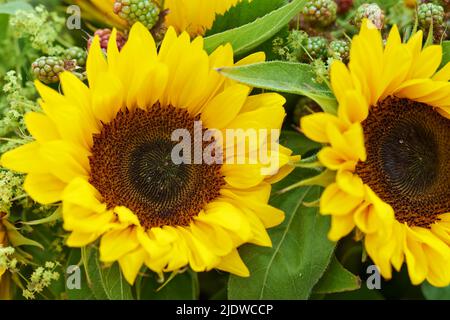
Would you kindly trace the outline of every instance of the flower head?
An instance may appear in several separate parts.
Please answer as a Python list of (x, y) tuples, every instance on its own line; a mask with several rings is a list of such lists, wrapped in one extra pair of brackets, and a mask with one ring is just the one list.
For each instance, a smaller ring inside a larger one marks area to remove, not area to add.
[(419, 32), (413, 35), (407, 43), (402, 43), (397, 27), (393, 27), (384, 46), (379, 30), (365, 19), (358, 35), (352, 41), (349, 66), (335, 60), (331, 67), (331, 85), (339, 103), (338, 115), (320, 113), (304, 117), (301, 121), (302, 129), (309, 138), (325, 144), (318, 156), (323, 165), (336, 173), (336, 181), (326, 188), (321, 199), (321, 214), (331, 215), (332, 223), (329, 238), (336, 241), (350, 233), (355, 227), (365, 235), (364, 241), (367, 252), (379, 268), (385, 278), (391, 278), (392, 266), (397, 270), (406, 262), (412, 283), (417, 285), (426, 279), (434, 286), (447, 286), (450, 281), (450, 145), (450, 63), (438, 71), (442, 56), (442, 47), (437, 44), (422, 48), (423, 34)]
[[(29, 113), (26, 117), (27, 128), (37, 140), (2, 155), (2, 165), (17, 171), (27, 173), (24, 188), (32, 198), (43, 204), (62, 201), (64, 228), (71, 232), (67, 242), (68, 246), (82, 247), (100, 238), (100, 260), (107, 262), (118, 261), (128, 282), (133, 283), (143, 263), (156, 272), (174, 271), (189, 265), (197, 272), (216, 268), (244, 276), (250, 274), (235, 248), (248, 241), (263, 246), (272, 245), (265, 229), (279, 224), (283, 220), (284, 212), (267, 205), (271, 184), (290, 172), (291, 151), (278, 145), (275, 139), (285, 116), (283, 96), (269, 93), (250, 96), (250, 88), (225, 79), (215, 69), (234, 65), (231, 45), (220, 46), (209, 56), (203, 49), (203, 39), (199, 37), (192, 41), (186, 31), (179, 36), (170, 27), (158, 52), (154, 40), (144, 26), (138, 23), (131, 29), (129, 40), (119, 53), (115, 29), (110, 37), (106, 60), (96, 35), (87, 58), (88, 87), (70, 73), (65, 72), (60, 75), (63, 95), (36, 81), (36, 86), (41, 96), (43, 113)], [(185, 144), (182, 153), (189, 161), (175, 162), (174, 155), (177, 145), (175, 137), (197, 137)], [(269, 145), (270, 163), (258, 159), (248, 162), (252, 154), (258, 154), (265, 145)], [(210, 162), (197, 160), (195, 150), (199, 147), (220, 161)], [(263, 60), (265, 55), (257, 53), (237, 63), (244, 64)], [(257, 133), (257, 140), (245, 135), (227, 136), (228, 130)], [(244, 150), (234, 149), (233, 139), (243, 142)], [(277, 171), (263, 170), (273, 164), (281, 170)], [(214, 135), (205, 138), (210, 129), (214, 129)], [(188, 157), (195, 153), (193, 163)], [(235, 162), (240, 156), (243, 163)]]

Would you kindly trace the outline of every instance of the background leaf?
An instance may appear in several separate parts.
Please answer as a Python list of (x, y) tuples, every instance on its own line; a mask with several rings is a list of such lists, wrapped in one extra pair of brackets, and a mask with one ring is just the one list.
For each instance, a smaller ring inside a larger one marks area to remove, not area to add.
[[(303, 202), (311, 202), (318, 199), (321, 191), (317, 186), (298, 189), (273, 197), (271, 204), (285, 212), (287, 218), (281, 225), (268, 231), (273, 243), (273, 248), (263, 248), (250, 245), (243, 246), (240, 251), (242, 257), (249, 269), (251, 274), (250, 278), (242, 278), (231, 275), (229, 280), (228, 295), (230, 299), (308, 299), (314, 287), (322, 276), (330, 261), (335, 245), (326, 238), (330, 226), (328, 217), (321, 216), (318, 212), (318, 208), (309, 208), (304, 206)], [(298, 170), (282, 182), (278, 184), (276, 189), (282, 188), (305, 177), (305, 170)]]
[[(73, 300), (95, 300), (96, 298), (94, 294), (89, 286), (87, 281), (85, 269), (82, 267), (80, 267), (81, 275), (81, 289), (70, 289), (66, 287), (66, 292), (68, 299)], [(68, 257), (66, 268), (65, 271), (70, 266), (77, 265), (81, 265), (81, 250), (77, 248), (76, 249), (72, 249)], [(66, 282), (68, 277), (70, 275), (66, 273), (65, 276), (65, 280)]]
[(450, 62), (450, 41), (445, 41), (442, 44), (443, 50), (443, 54), (442, 65), (440, 66), (444, 66), (446, 63)]
[(211, 29), (207, 31), (206, 36), (212, 35), (250, 23), (259, 18), (287, 4), (288, 0), (243, 0), (222, 15), (217, 16)]
[(319, 104), (324, 111), (335, 114), (337, 103), (331, 91), (325, 83), (319, 83), (315, 81), (316, 75), (312, 67), (307, 64), (276, 61), (271, 61), (236, 67), (226, 68), (221, 68), (219, 72), (232, 79), (255, 87), (269, 90), (307, 96)]
[(22, 1), (12, 1), (6, 3), (0, 4), (0, 14), (13, 14), (20, 10), (28, 11), (29, 10), (33, 10), (33, 8), (29, 3)]
[(303, 7), (307, 0), (295, 0), (288, 4), (270, 13), (261, 18), (256, 19), (255, 21), (239, 27), (210, 36), (205, 38), (205, 50), (211, 52), (221, 45), (228, 43), (232, 45), (235, 55), (240, 55), (248, 52), (272, 37), (288, 23)]
[(156, 274), (152, 272), (150, 276), (141, 278), (139, 300), (195, 300), (199, 298), (199, 288), (197, 274), (190, 269), (185, 272), (177, 275), (161, 289), (157, 291), (162, 285), (161, 283), (157, 282), (157, 278)]
[(350, 291), (356, 290), (360, 288), (361, 282), (359, 278), (344, 268), (334, 255), (331, 262), (323, 276), (314, 288), (313, 290), (315, 294), (325, 294), (341, 292)]
[(449, 286), (442, 288), (438, 288), (433, 286), (427, 282), (424, 282), (421, 287), (423, 295), (424, 295), (427, 300), (450, 300), (450, 286)]
[(96, 299), (103, 300), (132, 300), (133, 298), (131, 287), (126, 281), (122, 274), (118, 262), (109, 267), (103, 267), (99, 259), (98, 249), (91, 248), (86, 251), (88, 251), (87, 272), (89, 285)]

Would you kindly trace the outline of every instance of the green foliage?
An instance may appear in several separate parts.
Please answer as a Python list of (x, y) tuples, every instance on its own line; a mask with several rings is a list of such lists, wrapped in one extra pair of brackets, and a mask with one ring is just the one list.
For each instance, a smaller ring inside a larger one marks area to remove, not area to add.
[(427, 300), (450, 300), (450, 286), (449, 286), (442, 288), (438, 288), (434, 287), (427, 282), (424, 282), (421, 287), (423, 295), (424, 295)]
[(360, 279), (344, 268), (338, 260), (334, 256), (331, 262), (323, 276), (314, 288), (313, 291), (316, 294), (326, 294), (356, 290), (360, 288)]
[(450, 62), (450, 41), (445, 41), (442, 43), (443, 51), (443, 55), (441, 67), (445, 66), (446, 64)]
[[(274, 228), (269, 231), (273, 244), (273, 248), (262, 248), (249, 245), (243, 246), (240, 250), (240, 254), (250, 270), (251, 274), (250, 278), (242, 278), (231, 275), (228, 288), (228, 295), (230, 299), (308, 299), (312, 293), (313, 289), (326, 270), (332, 256), (335, 244), (326, 239), (329, 228), (329, 218), (320, 215), (316, 207), (306, 207), (305, 203), (315, 202), (320, 195), (319, 187), (304, 187), (279, 195), (275, 194), (272, 199), (271, 204), (284, 211), (286, 216), (285, 221), (279, 226)], [(301, 172), (297, 172), (278, 185), (276, 189), (286, 186), (304, 178), (305, 174)]]
[(9, 14), (7, 15), (15, 14), (18, 10), (25, 11), (31, 11), (34, 9), (31, 5), (24, 1), (13, 1), (1, 4), (0, 5), (0, 14)]
[(139, 299), (144, 300), (165, 300), (169, 299), (176, 300), (195, 300), (199, 298), (199, 286), (197, 274), (190, 270), (186, 270), (182, 273), (173, 275), (173, 278), (169, 277), (165, 282), (158, 281), (156, 274), (152, 273), (152, 272), (144, 277), (141, 277), (137, 285), (139, 293)]
[(205, 38), (205, 48), (208, 52), (212, 52), (216, 48), (223, 44), (230, 43), (232, 46), (236, 55), (240, 55), (248, 52), (268, 40), (286, 25), (302, 8), (307, 0), (296, 0), (252, 22), (237, 28), (219, 33)]
[(219, 70), (224, 75), (234, 80), (256, 87), (274, 91), (289, 93), (306, 96), (318, 103), (326, 112), (335, 113), (337, 104), (335, 99), (329, 88), (326, 84), (323, 79), (317, 79), (317, 76), (312, 66), (307, 64), (275, 61), (277, 62), (268, 62), (229, 68), (223, 68)]
[(95, 248), (89, 247), (81, 250), (85, 250), (83, 257), (84, 269), (86, 273), (87, 283), (93, 294), (96, 299), (113, 300), (133, 300), (132, 289), (123, 276), (119, 267), (118, 263), (115, 263), (111, 266), (106, 266), (101, 263), (99, 259), (99, 253)]
[(233, 29), (252, 22), (258, 18), (260, 18), (269, 13), (285, 5), (288, 1), (286, 0), (243, 0), (222, 15), (218, 16), (214, 22), (213, 27), (205, 33), (207, 36), (226, 31), (226, 30)]

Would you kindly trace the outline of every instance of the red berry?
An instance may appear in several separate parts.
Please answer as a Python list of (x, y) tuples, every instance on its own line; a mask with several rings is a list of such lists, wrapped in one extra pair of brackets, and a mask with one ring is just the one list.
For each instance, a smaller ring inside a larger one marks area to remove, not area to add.
[[(100, 40), (100, 45), (103, 50), (107, 50), (108, 44), (112, 31), (109, 29), (100, 29), (96, 31), (95, 30), (94, 36), (90, 37), (88, 41), (87, 48), (89, 50), (93, 40), (95, 36), (98, 36)], [(126, 43), (127, 39), (121, 32), (117, 32), (116, 43), (117, 41), (117, 46), (119, 50), (120, 51)]]

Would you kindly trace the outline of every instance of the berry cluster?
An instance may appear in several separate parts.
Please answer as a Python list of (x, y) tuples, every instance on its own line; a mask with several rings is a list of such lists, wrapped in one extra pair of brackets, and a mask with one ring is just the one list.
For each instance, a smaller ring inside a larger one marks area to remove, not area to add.
[(140, 22), (149, 29), (152, 29), (158, 22), (160, 18), (160, 9), (157, 4), (150, 0), (116, 0), (113, 7), (114, 11), (118, 16), (127, 21), (130, 25), (136, 22)]

